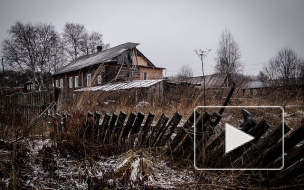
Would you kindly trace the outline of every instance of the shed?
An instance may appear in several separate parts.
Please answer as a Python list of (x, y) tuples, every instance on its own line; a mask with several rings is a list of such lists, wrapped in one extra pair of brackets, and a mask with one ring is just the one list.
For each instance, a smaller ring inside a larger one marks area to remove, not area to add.
[(228, 80), (227, 74), (214, 74), (212, 75), (200, 76), (194, 77), (190, 77), (185, 79), (185, 82), (192, 84), (198, 87), (203, 88), (204, 84), (204, 77), (205, 79), (205, 83), (206, 89), (217, 89), (231, 86), (229, 81)]
[(128, 93), (128, 95), (132, 94), (134, 97), (134, 101), (139, 101), (144, 100), (152, 102), (154, 100), (152, 99), (157, 99), (161, 97), (163, 94), (163, 84), (164, 80), (162, 79), (156, 79), (152, 80), (135, 80), (127, 82), (118, 82), (110, 83), (103, 85), (91, 87), (87, 87), (75, 90), (75, 92), (86, 92), (84, 91), (91, 92), (107, 92), (110, 94), (112, 91), (112, 97), (126, 96)]

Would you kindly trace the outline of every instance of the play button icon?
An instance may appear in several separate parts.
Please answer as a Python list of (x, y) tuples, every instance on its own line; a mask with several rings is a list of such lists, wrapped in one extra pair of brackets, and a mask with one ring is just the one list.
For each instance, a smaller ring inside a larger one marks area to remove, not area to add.
[(254, 138), (254, 137), (250, 135), (243, 132), (244, 131), (239, 130), (236, 128), (232, 126), (227, 123), (225, 125), (225, 154), (248, 142), (252, 141)]

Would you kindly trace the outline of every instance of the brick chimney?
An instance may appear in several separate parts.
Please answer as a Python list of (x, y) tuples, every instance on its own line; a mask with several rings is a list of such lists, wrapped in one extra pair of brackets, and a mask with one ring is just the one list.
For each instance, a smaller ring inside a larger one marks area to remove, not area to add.
[(102, 52), (102, 48), (103, 50), (102, 46), (97, 46), (97, 52)]

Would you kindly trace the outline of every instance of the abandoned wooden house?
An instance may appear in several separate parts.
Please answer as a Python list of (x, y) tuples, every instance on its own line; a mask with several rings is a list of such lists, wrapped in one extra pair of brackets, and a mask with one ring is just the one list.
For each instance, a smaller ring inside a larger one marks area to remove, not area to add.
[[(211, 75), (206, 75), (205, 78), (205, 88), (209, 90), (213, 90), (226, 88), (231, 86), (232, 84), (232, 82), (229, 78), (227, 74), (215, 74)], [(196, 87), (200, 88), (204, 88), (204, 76), (198, 76), (196, 77), (190, 77), (185, 79), (185, 82), (192, 84)]]
[(54, 73), (52, 78), (53, 86), (62, 89), (63, 99), (71, 97), (75, 90), (86, 87), (95, 86), (100, 86), (108, 83), (119, 82), (125, 82), (135, 80), (163, 79), (163, 68), (157, 67), (146, 57), (136, 47), (139, 43), (132, 43), (128, 42), (108, 49), (103, 50), (101, 46), (97, 46), (97, 52), (92, 54), (80, 57), (74, 61), (61, 68), (55, 73)]
[(264, 95), (266, 92), (267, 87), (260, 81), (258, 80), (254, 80), (252, 81), (248, 81), (248, 82), (243, 84), (241, 88), (242, 92), (242, 95), (245, 96), (253, 96), (258, 94), (258, 93), (262, 95)]

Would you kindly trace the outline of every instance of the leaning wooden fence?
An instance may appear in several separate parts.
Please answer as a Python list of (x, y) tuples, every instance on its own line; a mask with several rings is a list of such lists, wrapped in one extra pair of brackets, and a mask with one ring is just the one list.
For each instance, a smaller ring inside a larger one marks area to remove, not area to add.
[(39, 91), (37, 92), (21, 93), (17, 93), (10, 95), (5, 96), (3, 111), (5, 115), (9, 117), (8, 119), (12, 120), (16, 120), (20, 122), (27, 123), (33, 119), (33, 117), (34, 117), (42, 113), (50, 104), (52, 100), (52, 93), (48, 91)]
[[(132, 112), (128, 117), (126, 113), (122, 111), (117, 115), (116, 113), (103, 115), (98, 112), (93, 113), (89, 112), (84, 118), (78, 114), (71, 115), (67, 114), (52, 116), (52, 125), (56, 133), (60, 133), (65, 130), (77, 126), (81, 128), (75, 129), (80, 137), (88, 139), (88, 143), (102, 145), (103, 149), (118, 154), (132, 149), (147, 148), (159, 148), (175, 159), (188, 159), (193, 160), (194, 145), (193, 147), (194, 136), (193, 131), (194, 125), (197, 127), (196, 142), (198, 146), (196, 158), (198, 166), (203, 167), (240, 168), (244, 166), (257, 166), (265, 168), (275, 168), (281, 166), (282, 146), (282, 124), (271, 129), (267, 122), (263, 119), (246, 131), (250, 135), (255, 136), (253, 143), (247, 143), (228, 154), (223, 154), (224, 150), (224, 132), (220, 133), (216, 138), (210, 138), (213, 134), (213, 129), (219, 122), (222, 116), (217, 111), (211, 114), (207, 112), (202, 114), (196, 112), (191, 115), (182, 125), (178, 126), (182, 117), (177, 111), (171, 119), (163, 113), (157, 122), (153, 122), (155, 117), (153, 113), (149, 113), (147, 116), (141, 112), (136, 114)], [(280, 185), (301, 177), (304, 166), (304, 146), (299, 144), (304, 138), (304, 124), (292, 131), (284, 122), (284, 128), (285, 136), (284, 141), (285, 147), (285, 166), (283, 170), (279, 171), (270, 171), (261, 173), (265, 184)], [(198, 118), (194, 124), (194, 115)], [(204, 138), (201, 137), (204, 133)]]

